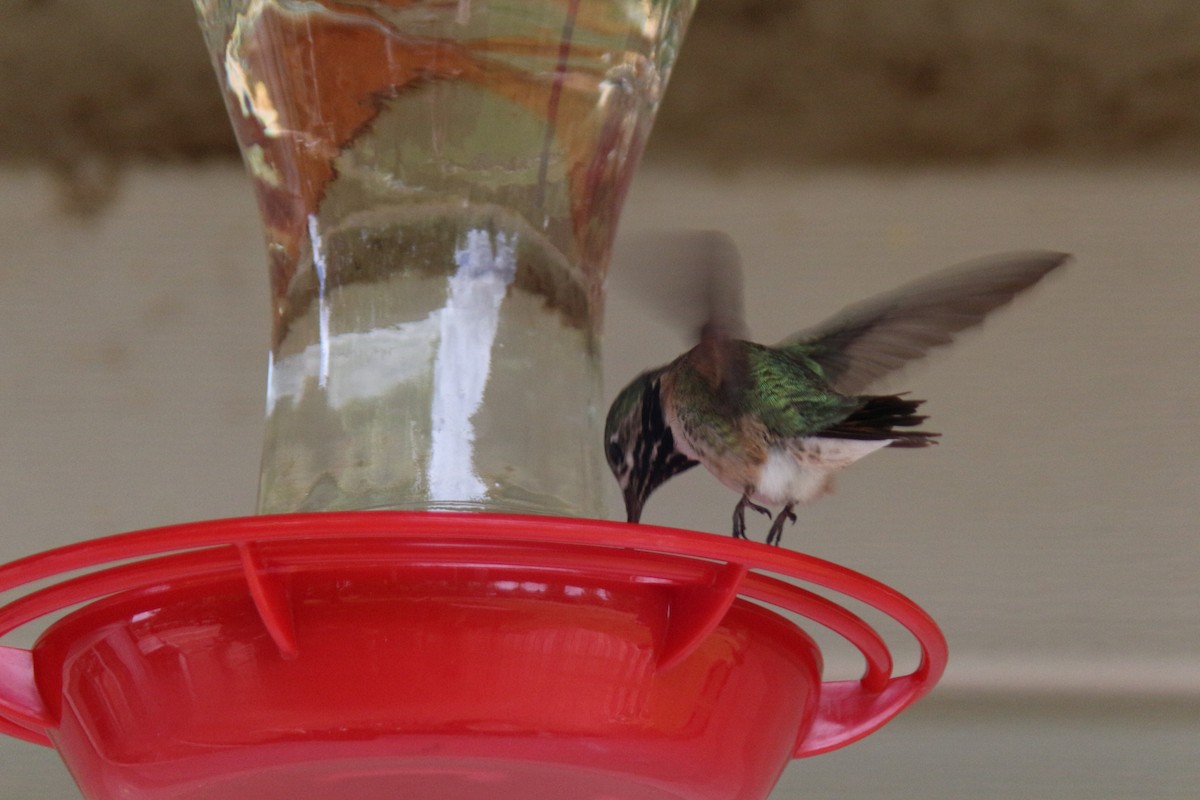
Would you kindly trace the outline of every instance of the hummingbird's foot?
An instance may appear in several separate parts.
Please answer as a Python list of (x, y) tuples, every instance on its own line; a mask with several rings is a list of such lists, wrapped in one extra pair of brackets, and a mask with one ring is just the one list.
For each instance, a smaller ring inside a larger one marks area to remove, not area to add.
[(781, 510), (771, 526), (766, 542), (767, 544), (779, 546), (781, 544), (782, 532), (785, 522), (796, 523), (797, 517), (793, 511), (794, 504), (789, 503)]
[(741, 499), (735, 508), (733, 515), (733, 526), (732, 537), (740, 539), (748, 539), (745, 529), (745, 508), (748, 507), (771, 518), (773, 514), (766, 508), (750, 501), (748, 491)]

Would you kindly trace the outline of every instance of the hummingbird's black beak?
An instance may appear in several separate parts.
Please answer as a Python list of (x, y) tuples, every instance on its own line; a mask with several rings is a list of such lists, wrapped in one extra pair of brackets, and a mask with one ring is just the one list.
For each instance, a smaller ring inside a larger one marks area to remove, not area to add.
[(625, 489), (623, 493), (627, 514), (627, 522), (632, 523), (639, 523), (645, 499), (637, 486), (631, 485)]

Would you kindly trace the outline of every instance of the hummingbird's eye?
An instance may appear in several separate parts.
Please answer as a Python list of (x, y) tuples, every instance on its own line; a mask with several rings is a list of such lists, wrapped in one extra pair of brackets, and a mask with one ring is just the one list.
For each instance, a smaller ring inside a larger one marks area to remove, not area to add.
[(623, 451), (619, 444), (615, 441), (610, 441), (607, 450), (607, 455), (610, 465), (616, 466), (623, 461)]

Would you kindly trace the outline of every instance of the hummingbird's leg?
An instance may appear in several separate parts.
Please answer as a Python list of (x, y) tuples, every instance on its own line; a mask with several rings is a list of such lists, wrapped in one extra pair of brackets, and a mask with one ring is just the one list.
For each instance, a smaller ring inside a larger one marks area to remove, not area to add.
[(794, 504), (789, 503), (781, 510), (770, 528), (766, 542), (768, 544), (779, 546), (781, 543), (782, 532), (785, 522), (796, 523), (797, 517), (793, 511)]
[(733, 527), (732, 536), (735, 538), (744, 539), (748, 538), (745, 531), (745, 520), (744, 513), (746, 506), (771, 518), (771, 512), (766, 508), (756, 504), (751, 501), (749, 495), (750, 491), (748, 488), (736, 506), (733, 515)]

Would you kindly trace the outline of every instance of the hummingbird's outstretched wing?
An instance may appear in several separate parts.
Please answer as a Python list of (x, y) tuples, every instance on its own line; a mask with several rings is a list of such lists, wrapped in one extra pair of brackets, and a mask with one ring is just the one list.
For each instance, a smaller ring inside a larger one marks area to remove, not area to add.
[(750, 380), (745, 352), (736, 342), (746, 338), (740, 258), (736, 245), (728, 234), (713, 230), (652, 230), (623, 235), (614, 253), (615, 277), (639, 302), (677, 328), (683, 330), (696, 345), (693, 366), (714, 390), (730, 398), (746, 386)]
[(946, 269), (879, 296), (845, 308), (824, 323), (791, 336), (778, 345), (782, 350), (816, 361), (835, 390), (845, 394), (858, 394), (879, 378), (924, 355), (932, 348), (950, 343), (958, 332), (981, 323), (989, 313), (1011, 301), (1017, 294), (1029, 288), (1069, 259), (1069, 254), (1045, 251), (1030, 251), (993, 256)]
[(708, 330), (728, 339), (746, 339), (740, 259), (736, 246), (726, 233), (708, 230), (650, 230), (621, 235), (614, 252), (614, 282), (653, 313), (688, 334), (691, 343), (698, 342)]

